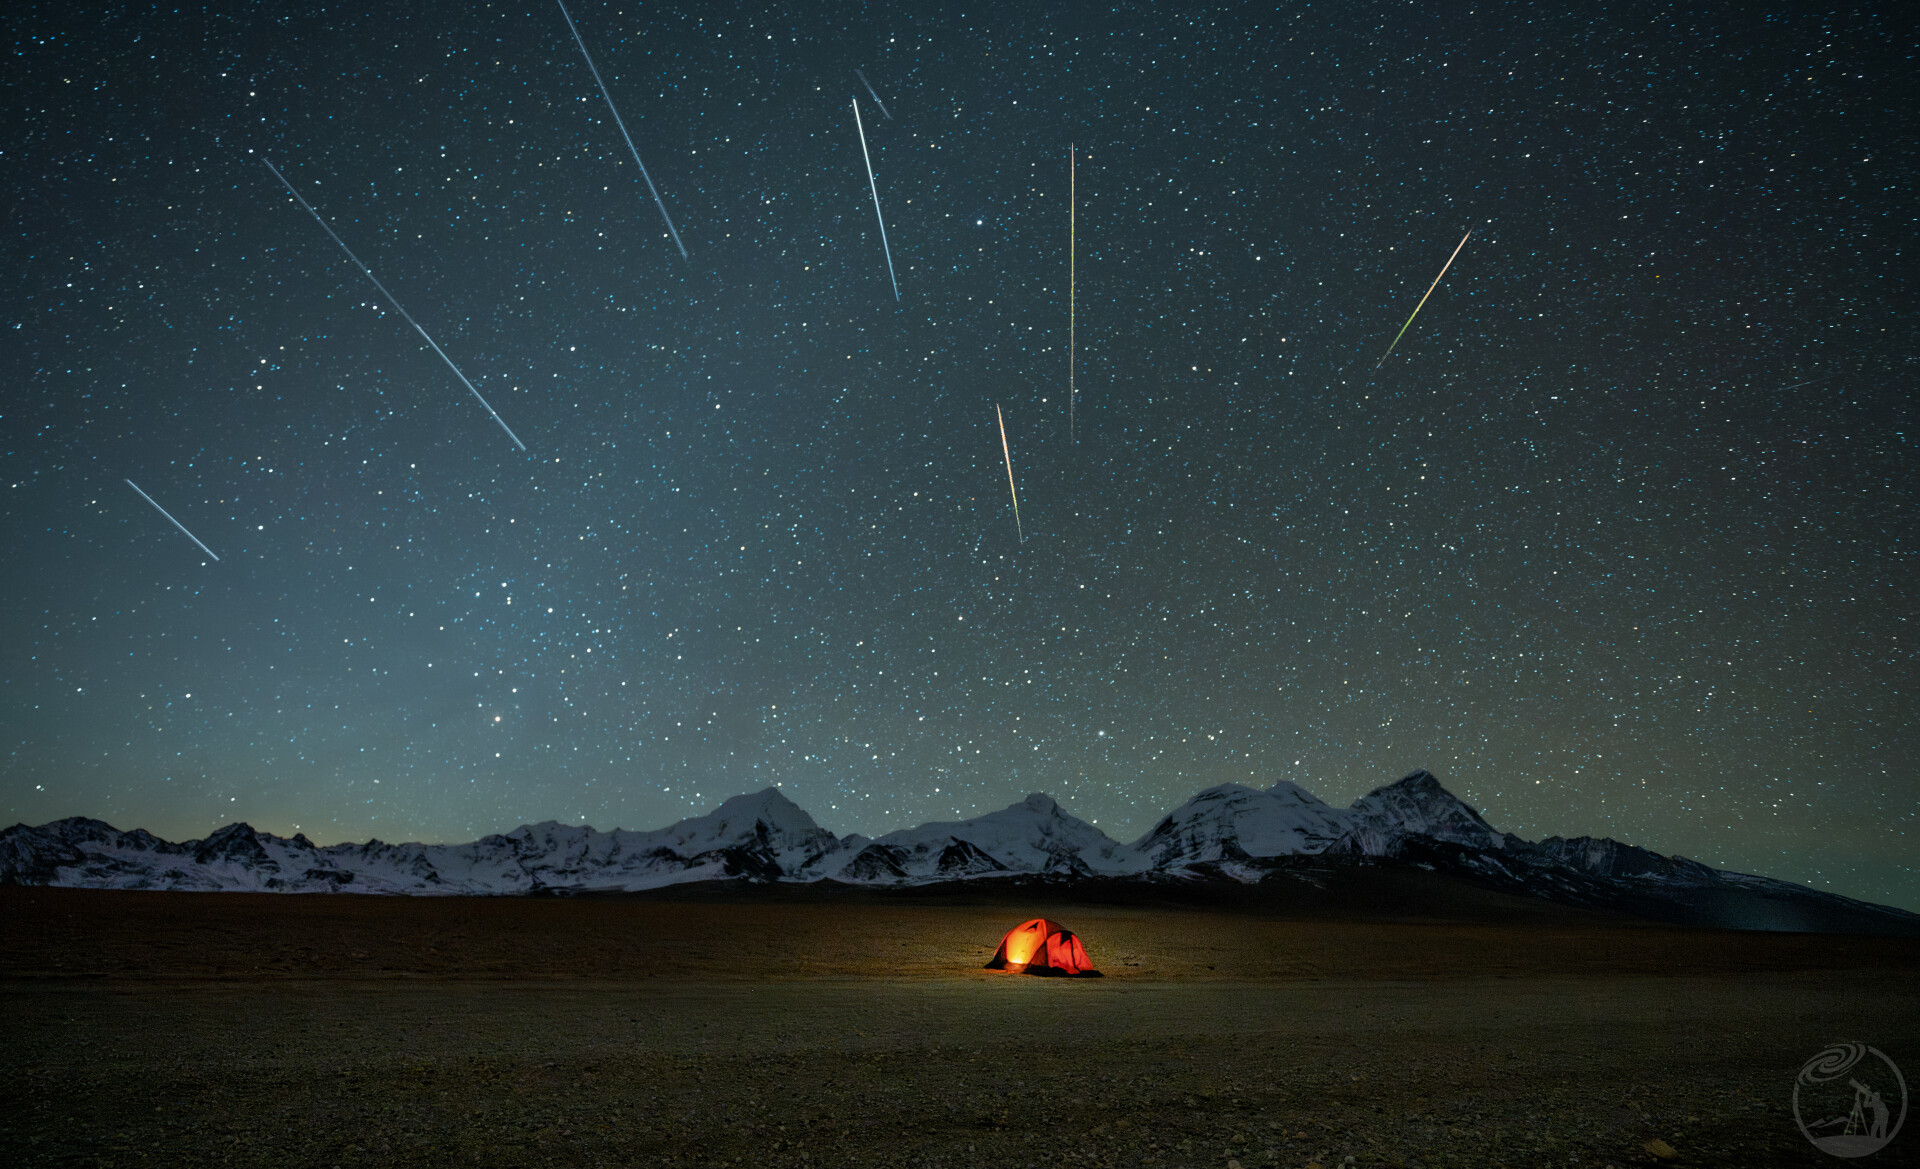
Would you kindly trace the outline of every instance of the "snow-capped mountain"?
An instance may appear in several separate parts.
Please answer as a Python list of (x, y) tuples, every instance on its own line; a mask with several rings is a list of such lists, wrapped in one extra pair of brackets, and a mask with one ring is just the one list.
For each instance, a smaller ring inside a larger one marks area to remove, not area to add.
[(1166, 816), (1131, 847), (1160, 871), (1208, 863), (1234, 865), (1252, 858), (1320, 853), (1351, 828), (1347, 816), (1294, 785), (1283, 781), (1265, 792), (1233, 783), (1205, 789)]
[(1381, 857), (1391, 855), (1399, 838), (1427, 838), (1482, 849), (1503, 849), (1511, 839), (1490, 827), (1477, 811), (1451, 794), (1424, 769), (1368, 794), (1346, 809), (1336, 809), (1285, 780), (1264, 792), (1233, 783), (1206, 789), (1169, 814), (1133, 846), (1159, 872), (1199, 867), (1236, 875), (1261, 871), (1260, 861), (1278, 857), (1327, 853)]
[(1064, 876), (1136, 874), (1148, 867), (1140, 853), (1116, 843), (1094, 826), (1067, 813), (1050, 797), (1037, 793), (1005, 809), (966, 821), (931, 823), (886, 834), (868, 844), (837, 867), (824, 870), (846, 881), (871, 882), (947, 880), (1015, 873), (1033, 873)]
[(98, 820), (74, 818), (32, 828), (20, 824), (0, 832), (0, 883), (134, 889), (471, 895), (521, 894), (548, 891), (642, 890), (691, 881), (740, 878), (763, 880), (806, 879), (810, 869), (849, 846), (777, 791), (771, 789), (729, 799), (713, 812), (652, 832), (606, 831), (548, 821), (464, 844), (342, 844), (317, 848), (302, 833), (286, 839), (239, 824), (228, 825), (203, 840), (171, 844), (140, 830), (123, 833)]
[(1421, 769), (1395, 783), (1379, 788), (1354, 803), (1347, 813), (1349, 832), (1362, 839), (1384, 841), (1396, 836), (1426, 837), (1476, 848), (1500, 849), (1509, 839), (1492, 828), (1479, 813), (1446, 790), (1433, 775)]
[(1554, 837), (1535, 843), (1500, 832), (1423, 770), (1337, 809), (1286, 781), (1263, 791), (1231, 783), (1200, 791), (1132, 844), (1120, 844), (1041, 794), (971, 820), (931, 823), (879, 837), (836, 837), (774, 788), (729, 799), (712, 812), (653, 831), (610, 831), (548, 821), (464, 844), (367, 843), (318, 847), (300, 833), (286, 839), (233, 823), (200, 840), (176, 843), (83, 817), (0, 830), (0, 884), (129, 889), (467, 895), (641, 891), (696, 881), (817, 882), (891, 886), (1002, 878), (1168, 882), (1322, 882), (1343, 869), (1383, 865), (1417, 869), (1518, 895), (1693, 924), (1741, 928), (1920, 933), (1920, 915), (1868, 904), (1763, 877), (1725, 872), (1608, 839)]

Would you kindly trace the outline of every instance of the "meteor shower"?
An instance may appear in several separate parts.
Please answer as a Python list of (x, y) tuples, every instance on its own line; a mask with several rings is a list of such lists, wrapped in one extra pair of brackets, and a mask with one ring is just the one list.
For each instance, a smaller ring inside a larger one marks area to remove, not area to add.
[(864, 1169), (1599, 1169), (1915, 1163), (1908, 1087), (1920, 1082), (1920, 707), (1915, 704), (1916, 388), (1912, 17), (1900, 6), (1557, 5), (637, 3), (124, 6), (20, 0), (7, 13), (4, 572), (0, 584), (0, 1162), (25, 1168), (182, 1165)]

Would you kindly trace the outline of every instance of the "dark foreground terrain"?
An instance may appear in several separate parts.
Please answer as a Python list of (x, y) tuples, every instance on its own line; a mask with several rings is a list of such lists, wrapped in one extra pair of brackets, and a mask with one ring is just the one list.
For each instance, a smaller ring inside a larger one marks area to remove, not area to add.
[[(442, 900), (0, 889), (0, 1148), (8, 1165), (1076, 1166), (1588, 1166), (1656, 1164), (1647, 1142), (1666, 1141), (1678, 1166), (1832, 1165), (1799, 1135), (1789, 1106), (1796, 1069), (1829, 1042), (1858, 1039), (1920, 1073), (1920, 942), (1906, 939), (1690, 931), (1482, 898), (1398, 920), (1297, 912), (1256, 899), (1130, 906), (1085, 890), (987, 890), (903, 897), (698, 890), (631, 900)], [(1077, 930), (1106, 979), (1029, 979), (978, 970), (1005, 928), (1043, 913)], [(1920, 1162), (1919, 1122), (1864, 1165)]]

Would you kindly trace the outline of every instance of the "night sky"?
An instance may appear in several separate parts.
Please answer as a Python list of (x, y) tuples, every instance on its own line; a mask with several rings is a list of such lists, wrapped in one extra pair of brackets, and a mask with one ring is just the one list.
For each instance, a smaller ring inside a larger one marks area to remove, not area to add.
[[(544, 819), (649, 829), (774, 783), (831, 830), (869, 833), (992, 810), (1039, 790), (1124, 841), (1205, 785), (1293, 781), (1337, 806), (1423, 766), (1502, 828), (1530, 837), (1593, 834), (1917, 909), (1913, 581), (1916, 546), (1913, 54), (1899, 18), (1690, 4), (1087, 6), (612, 5), (580, 0), (570, 9), (689, 253), (684, 262), (556, 5), (239, 6), (180, 11), (42, 4), (14, 11), (6, 85), (5, 605), (0, 606), (0, 787), (7, 821), (87, 815), (184, 839), (234, 820), (311, 838), (458, 841)], [(524, 454), (261, 161), (276, 164), (526, 443)], [(1068, 431), (1069, 146), (1077, 151), (1077, 397)], [(893, 296), (850, 102), (858, 99), (901, 294)], [(1473, 236), (1384, 366), (1378, 359), (1469, 227)], [(994, 409), (1003, 409), (1026, 539), (1017, 536)], [(209, 546), (215, 563), (127, 485), (129, 478)]]

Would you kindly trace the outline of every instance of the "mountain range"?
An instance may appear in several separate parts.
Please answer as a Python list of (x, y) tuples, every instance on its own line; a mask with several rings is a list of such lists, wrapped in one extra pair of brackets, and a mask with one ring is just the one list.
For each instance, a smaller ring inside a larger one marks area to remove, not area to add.
[(1253, 885), (1324, 884), (1356, 869), (1387, 867), (1437, 874), (1503, 893), (1681, 923), (1725, 928), (1920, 934), (1920, 916), (1765, 877), (1731, 872), (1607, 839), (1553, 837), (1536, 843), (1497, 830), (1426, 771), (1418, 771), (1339, 810), (1287, 781), (1262, 790), (1231, 783), (1202, 790), (1130, 845), (1116, 842), (1042, 793), (972, 820), (930, 823), (878, 837), (836, 836), (774, 788), (729, 799), (714, 811), (655, 831), (604, 831), (549, 821), (463, 844), (314, 844), (300, 833), (285, 839), (236, 822), (202, 839), (176, 843), (83, 817), (0, 830), (0, 884), (110, 889), (448, 895), (590, 894), (646, 891), (692, 882), (837, 883), (887, 887), (992, 880)]

